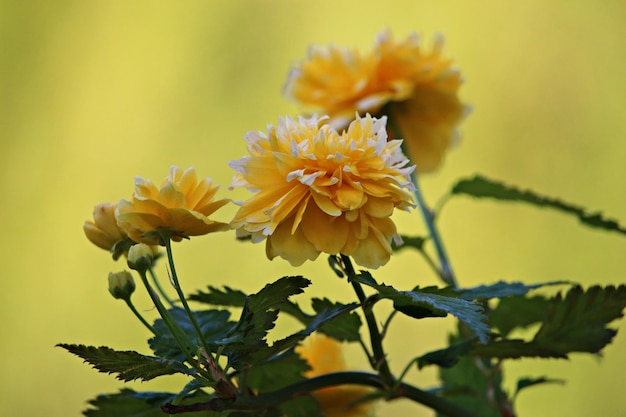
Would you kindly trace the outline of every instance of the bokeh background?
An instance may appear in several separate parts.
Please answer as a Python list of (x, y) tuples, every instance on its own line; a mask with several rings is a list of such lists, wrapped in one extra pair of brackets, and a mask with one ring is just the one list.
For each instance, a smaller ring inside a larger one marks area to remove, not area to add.
[[(59, 342), (103, 345), (149, 353), (146, 330), (107, 291), (106, 275), (125, 268), (86, 240), (81, 229), (96, 203), (130, 197), (135, 175), (161, 181), (170, 165), (191, 166), (223, 185), (221, 195), (241, 199), (245, 194), (226, 190), (232, 174), (226, 163), (245, 154), (243, 135), (300, 110), (280, 94), (289, 66), (304, 57), (309, 43), (352, 45), (367, 50), (378, 32), (388, 27), (400, 38), (416, 30), (428, 43), (437, 32), (446, 35), (446, 54), (454, 59), (466, 79), (460, 95), (474, 110), (463, 126), (463, 139), (438, 173), (422, 178), (423, 193), (434, 203), (457, 178), (478, 172), (589, 207), (626, 222), (625, 32), (626, 4), (620, 0), (432, 1), (273, 0), (187, 1), (0, 1), (0, 231), (1, 283), (0, 402), (3, 416), (78, 416), (95, 394), (117, 391), (123, 384), (82, 364), (81, 360), (54, 346)], [(616, 284), (626, 282), (626, 238), (581, 227), (572, 218), (529, 207), (458, 198), (449, 203), (439, 223), (459, 280), (465, 287), (501, 279), (539, 282), (565, 278), (585, 284)], [(574, 354), (570, 361), (532, 360), (511, 363), (505, 371), (509, 389), (521, 375), (566, 378), (567, 384), (532, 388), (520, 395), (517, 405), (520, 416), (619, 417), (626, 413), (623, 377), (626, 366), (626, 324), (614, 323), (622, 330), (601, 358)], [(344, 284), (329, 271), (324, 258), (295, 270), (282, 260), (266, 261), (262, 245), (236, 242), (231, 234), (218, 234), (183, 242), (173, 248), (184, 288), (188, 293), (210, 285), (229, 285), (253, 292), (282, 275), (302, 274), (314, 280), (310, 295), (351, 298)], [(414, 323), (400, 319), (392, 327), (388, 346), (395, 373), (413, 356), (441, 346), (453, 323), (444, 319)], [(399, 288), (438, 283), (418, 254), (401, 253), (374, 276)], [(401, 401), (377, 406), (378, 416), (431, 416), (428, 409)], [(139, 390), (177, 390), (184, 383), (174, 376), (152, 382), (128, 384)], [(423, 234), (419, 212), (395, 217), (404, 234)], [(411, 372), (409, 379), (423, 388), (435, 385), (435, 371)], [(154, 318), (148, 299), (138, 292), (134, 298), (139, 309)], [(350, 366), (366, 366), (361, 353), (348, 346)]]

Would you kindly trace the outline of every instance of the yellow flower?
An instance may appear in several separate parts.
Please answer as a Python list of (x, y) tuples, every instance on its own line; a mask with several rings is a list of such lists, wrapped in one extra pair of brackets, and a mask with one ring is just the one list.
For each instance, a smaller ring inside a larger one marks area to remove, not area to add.
[[(118, 203), (100, 203), (94, 207), (93, 214), (93, 221), (86, 221), (83, 226), (83, 230), (86, 236), (92, 243), (101, 248), (110, 251), (114, 248), (115, 244), (127, 237), (125, 231), (118, 226), (115, 217), (115, 211)], [(122, 254), (115, 252), (113, 256), (115, 260)]]
[(331, 116), (331, 125), (338, 129), (345, 128), (355, 112), (389, 115), (396, 130), (390, 136), (403, 136), (411, 161), (416, 164), (418, 172), (429, 172), (438, 168), (446, 151), (458, 137), (457, 127), (469, 109), (456, 96), (462, 80), (459, 73), (452, 66), (452, 61), (442, 57), (443, 38), (436, 39), (431, 52), (424, 51), (414, 33), (401, 42), (393, 41), (390, 31), (381, 33), (372, 52), (361, 56), (357, 51), (332, 47), (325, 50), (318, 47), (312, 48), (308, 59), (291, 70), (285, 88), (286, 94), (296, 101)]
[(376, 269), (390, 259), (392, 238), (399, 243), (400, 238), (390, 217), (394, 208), (407, 209), (413, 206), (410, 191), (414, 188), (408, 178), (414, 168), (402, 153), (400, 140), (387, 141), (386, 118), (377, 119), (368, 115), (362, 118), (358, 116), (341, 134), (315, 116), (309, 119), (281, 118), (277, 126), (268, 126), (267, 133), (250, 131), (246, 136), (250, 155), (229, 163), (237, 171), (231, 187), (241, 186), (257, 193), (243, 203), (231, 223), (239, 236), (251, 236), (254, 243), (266, 239), (266, 253), (269, 259), (279, 256), (296, 266), (307, 260), (314, 260), (322, 252), (352, 256), (357, 264)]
[[(324, 388), (313, 393), (320, 406), (322, 414), (326, 417), (361, 417), (371, 415), (371, 403), (357, 402), (371, 390), (365, 387), (353, 385), (342, 385), (340, 386)], [(341, 344), (335, 340), (323, 335), (314, 334), (306, 339), (304, 343), (297, 348), (297, 353), (306, 360), (311, 368), (304, 376), (309, 378), (329, 373), (342, 371), (346, 369), (341, 350)]]
[(229, 230), (228, 224), (211, 220), (207, 217), (231, 200), (225, 199), (212, 201), (220, 186), (213, 186), (212, 181), (208, 178), (198, 181), (195, 169), (189, 168), (184, 171), (180, 167), (172, 166), (169, 174), (158, 189), (151, 181), (137, 177), (135, 181), (135, 192), (131, 201), (121, 200), (116, 211), (117, 222), (134, 241), (151, 245), (164, 244), (161, 237), (161, 232), (165, 232), (170, 235), (172, 240), (179, 241), (190, 236), (204, 235), (211, 232)]

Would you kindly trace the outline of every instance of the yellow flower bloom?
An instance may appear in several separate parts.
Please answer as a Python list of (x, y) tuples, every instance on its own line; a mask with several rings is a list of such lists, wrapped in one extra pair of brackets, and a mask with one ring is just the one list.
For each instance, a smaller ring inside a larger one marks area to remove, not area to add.
[[(341, 385), (322, 389), (314, 392), (313, 395), (319, 403), (322, 414), (326, 417), (360, 417), (372, 415), (372, 403), (359, 403), (358, 401), (370, 391), (368, 388), (360, 386)], [(323, 335), (314, 334), (306, 339), (304, 343), (297, 348), (297, 353), (306, 360), (311, 368), (305, 375), (309, 378), (329, 373), (342, 371), (346, 369), (341, 350), (341, 344), (335, 340)]]
[[(118, 203), (100, 203), (94, 207), (93, 214), (93, 221), (86, 221), (83, 226), (83, 230), (87, 238), (94, 244), (99, 247), (108, 251), (111, 251), (115, 244), (127, 237), (126, 232), (118, 226), (115, 217), (115, 211)], [(114, 259), (117, 259), (121, 253), (114, 254)]]
[(267, 133), (250, 131), (246, 136), (250, 155), (229, 163), (237, 171), (231, 187), (241, 186), (257, 193), (243, 203), (231, 223), (239, 236), (251, 236), (254, 243), (266, 239), (266, 253), (269, 259), (279, 256), (296, 266), (307, 260), (314, 260), (322, 252), (352, 256), (357, 264), (376, 269), (390, 259), (392, 238), (400, 242), (394, 223), (389, 218), (395, 208), (406, 209), (413, 206), (410, 191), (413, 187), (408, 177), (414, 168), (402, 153), (400, 140), (387, 141), (386, 118), (377, 119), (368, 115), (362, 118), (358, 116), (341, 134), (315, 116), (309, 119), (301, 118), (296, 121), (288, 117), (279, 119), (278, 127), (268, 126)]
[(195, 169), (189, 168), (184, 171), (180, 167), (172, 166), (169, 174), (158, 189), (151, 181), (137, 177), (135, 181), (135, 192), (131, 201), (121, 200), (116, 211), (117, 222), (134, 241), (151, 245), (164, 244), (161, 240), (160, 231), (165, 231), (171, 235), (172, 240), (179, 241), (190, 236), (204, 235), (211, 232), (229, 230), (228, 224), (211, 220), (207, 217), (231, 200), (225, 199), (212, 201), (220, 186), (213, 186), (212, 181), (208, 178), (198, 181)]
[(332, 125), (338, 129), (345, 128), (355, 112), (389, 115), (398, 131), (389, 136), (403, 136), (412, 163), (416, 163), (418, 172), (429, 172), (438, 168), (446, 151), (455, 141), (458, 136), (457, 127), (468, 111), (468, 107), (462, 104), (456, 95), (461, 83), (461, 76), (452, 66), (451, 60), (442, 58), (443, 38), (437, 38), (430, 52), (425, 52), (421, 46), (417, 35), (413, 34), (401, 42), (393, 41), (390, 31), (381, 33), (372, 52), (361, 56), (354, 50), (331, 47), (326, 50), (318, 47), (312, 47), (308, 59), (291, 70), (285, 88), (286, 94), (294, 100), (330, 116)]

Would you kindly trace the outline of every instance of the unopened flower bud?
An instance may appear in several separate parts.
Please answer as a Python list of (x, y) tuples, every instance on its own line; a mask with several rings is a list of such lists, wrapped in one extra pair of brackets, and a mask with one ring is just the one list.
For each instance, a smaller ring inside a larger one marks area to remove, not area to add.
[(131, 274), (127, 271), (123, 271), (115, 273), (109, 273), (108, 277), (109, 285), (109, 291), (114, 298), (128, 300), (135, 289), (135, 285), (134, 280)]
[(140, 271), (144, 271), (148, 269), (152, 263), (154, 256), (152, 248), (148, 244), (139, 243), (130, 247), (127, 258), (128, 266), (132, 269)]

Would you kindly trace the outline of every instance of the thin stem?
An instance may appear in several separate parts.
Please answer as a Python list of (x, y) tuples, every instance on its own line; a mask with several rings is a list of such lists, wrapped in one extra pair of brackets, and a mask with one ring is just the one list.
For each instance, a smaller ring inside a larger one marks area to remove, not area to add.
[(171, 334), (189, 363), (197, 369), (200, 369), (197, 362), (193, 356), (193, 352), (189, 352), (189, 348), (194, 345), (184, 331), (179, 326), (165, 307), (157, 295), (148, 282), (145, 271), (139, 270), (138, 272), (154, 304)]
[(170, 239), (164, 239), (168, 259), (173, 281), (174, 287), (185, 310), (196, 332), (198, 339), (202, 345), (207, 355), (212, 355), (211, 351), (206, 343), (200, 327), (186, 299), (179, 282), (174, 263)]
[(170, 307), (174, 307), (174, 304), (162, 287), (158, 278), (152, 267), (149, 267), (148, 270), (157, 289), (159, 293), (166, 301)]
[(135, 307), (130, 298), (128, 298), (124, 300), (128, 306), (134, 314), (142, 323), (149, 330), (155, 335), (158, 335), (158, 333), (153, 327), (153, 326), (148, 323)]
[[(347, 384), (368, 386), (383, 390), (387, 388), (386, 382), (379, 375), (362, 372), (337, 372), (323, 375), (297, 382), (285, 388), (255, 396), (251, 396), (222, 399), (217, 398), (204, 403), (181, 405), (166, 404), (161, 408), (165, 413), (174, 414), (197, 411), (213, 411), (236, 410), (246, 411), (261, 410), (276, 406), (284, 402), (323, 388)], [(398, 398), (406, 398), (431, 408), (440, 414), (450, 417), (478, 417), (477, 415), (458, 406), (442, 398), (413, 386), (405, 383), (401, 383), (390, 393), (389, 399)]]
[(358, 298), (362, 305), (363, 310), (369, 330), (372, 352), (374, 360), (374, 367), (380, 374), (384, 382), (390, 386), (394, 384), (395, 379), (389, 367), (382, 344), (382, 339), (374, 313), (371, 307), (363, 304), (366, 300), (366, 296), (361, 285), (357, 280), (356, 273), (349, 257), (341, 253), (341, 257), (348, 277)]
[(457, 286), (456, 280), (441, 238), (437, 228), (434, 222), (434, 216), (426, 204), (418, 185), (418, 180), (416, 170), (411, 175), (415, 188), (414, 194), (431, 237), (440, 262), (441, 270), (441, 277), (445, 283), (453, 287)]

